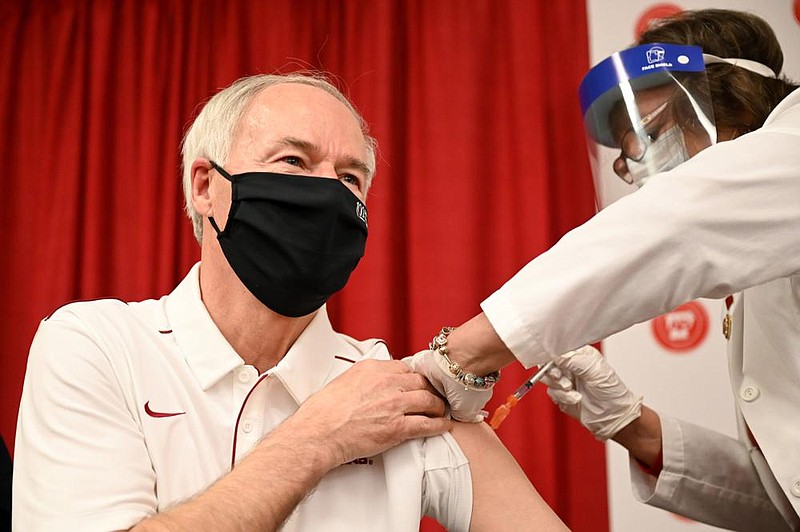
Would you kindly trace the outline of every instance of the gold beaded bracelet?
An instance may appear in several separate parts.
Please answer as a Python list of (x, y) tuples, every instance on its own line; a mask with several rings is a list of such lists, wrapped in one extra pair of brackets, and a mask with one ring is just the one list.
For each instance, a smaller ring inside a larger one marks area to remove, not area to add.
[(500, 371), (495, 371), (482, 377), (474, 374), (465, 372), (458, 363), (452, 361), (448, 356), (447, 343), (447, 339), (450, 333), (457, 328), (454, 327), (443, 327), (439, 333), (432, 339), (429, 345), (429, 349), (440, 354), (444, 359), (450, 373), (454, 379), (465, 386), (465, 390), (470, 388), (483, 390), (492, 388), (499, 380), (500, 376)]

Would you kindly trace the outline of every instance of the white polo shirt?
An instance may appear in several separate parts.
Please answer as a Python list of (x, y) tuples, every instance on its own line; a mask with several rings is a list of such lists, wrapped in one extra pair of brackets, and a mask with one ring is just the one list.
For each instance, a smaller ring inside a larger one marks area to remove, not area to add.
[[(259, 376), (255, 367), (246, 365), (220, 333), (201, 300), (197, 264), (169, 296), (135, 303), (107, 299), (64, 306), (42, 322), (31, 347), (16, 433), (13, 498), (13, 527), (20, 531), (55, 530), (103, 531), (129, 528), (141, 520), (199, 493), (227, 472), (265, 435), (298, 409), (302, 402), (359, 360), (391, 358), (383, 343), (375, 340), (360, 342), (332, 330), (324, 306), (277, 366)], [(377, 456), (357, 460), (331, 471), (293, 513), (282, 530), (371, 531), (417, 531), (422, 514), (436, 518), (450, 530), (469, 530), (473, 490), (467, 460), (452, 437), (447, 435), (410, 441)]]

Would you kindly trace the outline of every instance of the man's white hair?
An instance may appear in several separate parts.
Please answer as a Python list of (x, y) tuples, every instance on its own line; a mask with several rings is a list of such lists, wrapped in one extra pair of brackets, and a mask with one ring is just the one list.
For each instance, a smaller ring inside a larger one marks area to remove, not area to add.
[(195, 210), (192, 203), (191, 167), (196, 158), (206, 158), (222, 166), (226, 163), (237, 128), (247, 106), (259, 92), (270, 86), (289, 83), (309, 85), (324, 90), (340, 101), (352, 112), (358, 123), (365, 138), (369, 173), (366, 185), (368, 189), (375, 173), (376, 161), (376, 142), (368, 133), (368, 126), (362, 117), (347, 98), (322, 75), (314, 74), (293, 73), (284, 75), (258, 75), (241, 78), (212, 97), (204, 107), (188, 130), (182, 142), (183, 182), (186, 212), (193, 224), (194, 234), (199, 243), (202, 239), (203, 227), (202, 217)]

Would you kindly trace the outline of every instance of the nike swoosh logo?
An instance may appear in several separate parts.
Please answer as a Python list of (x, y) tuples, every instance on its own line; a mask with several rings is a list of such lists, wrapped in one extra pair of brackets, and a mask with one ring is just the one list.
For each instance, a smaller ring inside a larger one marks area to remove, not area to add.
[(145, 403), (144, 408), (145, 412), (151, 417), (156, 418), (160, 418), (171, 417), (185, 414), (185, 412), (173, 412), (175, 413), (160, 412), (152, 410), (149, 405), (149, 401)]

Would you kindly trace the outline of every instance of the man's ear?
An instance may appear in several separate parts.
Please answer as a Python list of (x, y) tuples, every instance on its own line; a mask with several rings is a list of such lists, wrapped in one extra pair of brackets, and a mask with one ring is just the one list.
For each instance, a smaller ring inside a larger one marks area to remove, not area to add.
[(191, 200), (195, 211), (202, 216), (207, 216), (211, 215), (212, 204), (210, 192), (210, 172), (212, 168), (210, 160), (202, 158), (198, 158), (192, 163), (191, 170)]

